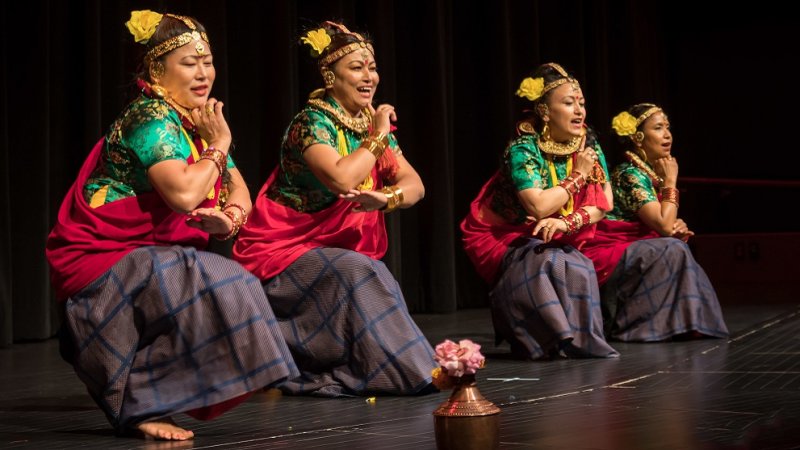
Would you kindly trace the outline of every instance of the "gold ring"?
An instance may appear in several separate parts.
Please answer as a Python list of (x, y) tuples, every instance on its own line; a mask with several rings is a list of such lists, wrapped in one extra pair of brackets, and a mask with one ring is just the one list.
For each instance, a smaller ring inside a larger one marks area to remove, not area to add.
[(211, 105), (206, 105), (205, 110), (205, 112), (209, 115), (215, 114), (214, 113), (214, 107)]

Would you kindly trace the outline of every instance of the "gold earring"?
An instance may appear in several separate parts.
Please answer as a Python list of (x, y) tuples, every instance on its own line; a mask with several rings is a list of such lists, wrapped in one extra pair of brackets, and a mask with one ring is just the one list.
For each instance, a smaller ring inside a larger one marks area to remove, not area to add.
[(331, 89), (333, 86), (335, 79), (335, 75), (332, 71), (325, 69), (322, 70), (322, 75), (324, 83), (326, 89)]
[(546, 142), (551, 140), (550, 130), (548, 125), (546, 121), (545, 123), (540, 136), (542, 141)]
[(546, 103), (541, 103), (536, 106), (536, 110), (539, 115), (539, 116), (543, 118), (549, 114), (549, 108)]
[(643, 141), (644, 140), (644, 136), (643, 132), (639, 131), (637, 131), (632, 137), (633, 141), (639, 146)]
[(153, 81), (162, 78), (165, 73), (165, 66), (159, 61), (155, 61), (150, 64), (149, 71), (150, 76)]

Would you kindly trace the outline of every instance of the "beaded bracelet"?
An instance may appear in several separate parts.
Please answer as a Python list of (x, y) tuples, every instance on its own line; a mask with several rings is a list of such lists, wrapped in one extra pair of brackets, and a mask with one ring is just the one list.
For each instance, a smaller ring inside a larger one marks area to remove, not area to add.
[(583, 227), (591, 224), (591, 218), (589, 212), (583, 208), (580, 208), (566, 216), (560, 218), (565, 222), (566, 228), (565, 234), (569, 235), (575, 233)]
[(236, 203), (226, 203), (223, 209), (223, 212), (230, 208), (238, 208), (241, 213), (241, 215), (239, 219), (240, 225), (240, 226), (246, 224), (248, 219), (248, 214), (243, 206), (240, 205)]
[(586, 184), (586, 180), (581, 172), (574, 170), (567, 177), (560, 181), (558, 185), (566, 190), (570, 197), (572, 197), (576, 194), (580, 192), (581, 188)]
[(210, 146), (202, 152), (200, 156), (200, 160), (209, 160), (215, 163), (218, 169), (220, 174), (222, 174), (227, 163), (227, 155), (220, 150), (212, 146)]
[(221, 241), (229, 240), (238, 234), (240, 228), (242, 223), (236, 220), (235, 214), (231, 211), (222, 211), (226, 216), (231, 219), (232, 223), (232, 228), (230, 232), (226, 235), (216, 234), (213, 235), (214, 238)]
[(668, 202), (673, 203), (676, 207), (679, 207), (679, 189), (672, 187), (662, 187), (661, 190), (662, 199), (660, 200), (663, 202)]

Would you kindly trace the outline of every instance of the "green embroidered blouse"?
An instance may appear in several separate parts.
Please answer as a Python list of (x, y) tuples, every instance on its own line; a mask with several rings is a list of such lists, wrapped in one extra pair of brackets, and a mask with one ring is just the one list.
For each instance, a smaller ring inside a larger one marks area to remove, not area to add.
[(607, 216), (608, 219), (614, 220), (635, 221), (639, 220), (637, 213), (645, 204), (653, 201), (657, 202), (658, 198), (651, 179), (646, 173), (629, 162), (623, 162), (615, 168), (611, 178), (614, 200), (614, 208)]
[[(551, 157), (559, 181), (567, 177), (567, 161), (571, 156), (550, 156), (540, 151), (537, 145), (535, 135), (524, 134), (511, 141), (504, 151), (501, 169), (501, 175), (495, 183), (491, 205), (491, 209), (511, 224), (521, 224), (525, 222), (528, 215), (518, 197), (517, 192), (530, 188), (547, 189), (554, 186), (551, 176), (547, 158)], [(605, 157), (599, 145), (595, 145), (595, 150), (604, 172), (608, 173)]]
[[(300, 212), (312, 213), (325, 209), (338, 199), (337, 195), (330, 191), (312, 172), (303, 156), (303, 152), (313, 144), (325, 144), (338, 150), (338, 133), (342, 133), (346, 142), (346, 155), (358, 149), (362, 140), (368, 135), (368, 131), (358, 133), (340, 124), (332, 114), (307, 104), (294, 118), (288, 127), (283, 138), (278, 173), (275, 180), (268, 189), (266, 195), (272, 200)], [(333, 98), (327, 96), (324, 101), (343, 114), (346, 114)], [(397, 153), (398, 144), (394, 135), (389, 133), (389, 147)]]
[[(150, 167), (159, 162), (172, 159), (185, 161), (191, 153), (190, 143), (183, 132), (179, 115), (166, 101), (141, 95), (127, 106), (121, 115), (112, 125), (106, 137), (102, 153), (95, 169), (85, 183), (83, 192), (85, 200), (93, 207), (152, 191), (153, 187), (148, 180), (147, 171)], [(227, 168), (236, 168), (233, 159), (229, 155)]]

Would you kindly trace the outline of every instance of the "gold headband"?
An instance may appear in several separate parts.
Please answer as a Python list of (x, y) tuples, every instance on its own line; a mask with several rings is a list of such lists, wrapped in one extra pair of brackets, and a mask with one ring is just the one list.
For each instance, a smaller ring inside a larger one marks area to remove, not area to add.
[(556, 63), (546, 63), (545, 66), (549, 66), (555, 70), (563, 77), (544, 86), (542, 92), (542, 96), (549, 91), (569, 82), (569, 83), (573, 84), (576, 89), (581, 87), (580, 86), (579, 82), (575, 79), (569, 76), (567, 72), (560, 65)]
[(651, 116), (657, 112), (661, 112), (662, 110), (661, 108), (653, 104), (648, 104), (652, 106), (647, 109), (644, 113), (637, 117), (636, 122), (636, 126), (637, 128), (645, 121)]
[(538, 101), (548, 92), (566, 83), (571, 83), (575, 89), (580, 89), (580, 85), (577, 80), (569, 76), (565, 70), (559, 65), (555, 63), (549, 63), (542, 65), (550, 67), (557, 71), (562, 77), (546, 85), (545, 86), (543, 77), (532, 78), (528, 77), (523, 80), (515, 94), (520, 97), (523, 97), (531, 101)]
[(188, 17), (169, 14), (164, 15), (181, 21), (192, 31), (183, 33), (177, 36), (171, 38), (157, 45), (147, 52), (144, 58), (145, 65), (149, 65), (155, 60), (161, 56), (175, 49), (195, 41), (195, 49), (198, 55), (203, 56), (206, 52), (206, 48), (202, 41), (211, 44), (205, 32), (198, 32), (196, 26)]
[(346, 55), (363, 48), (365, 48), (371, 52), (374, 58), (375, 53), (373, 47), (369, 42), (361, 41), (346, 45), (332, 52), (319, 60), (319, 67), (327, 66)]
[(546, 85), (544, 87), (542, 91), (542, 95), (546, 94), (547, 92), (560, 86), (566, 83), (571, 83), (577, 89), (581, 88), (579, 83), (576, 79), (569, 77), (561, 78)]

